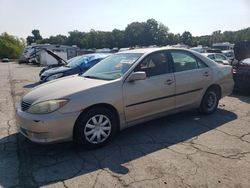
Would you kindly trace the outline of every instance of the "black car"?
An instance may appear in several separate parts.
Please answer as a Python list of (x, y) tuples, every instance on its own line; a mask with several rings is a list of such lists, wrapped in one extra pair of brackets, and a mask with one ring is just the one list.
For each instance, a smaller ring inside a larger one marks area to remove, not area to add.
[(235, 84), (234, 88), (236, 91), (240, 91), (250, 93), (250, 58), (248, 58), (241, 61), (237, 64), (234, 66), (233, 71), (233, 76)]
[(75, 57), (67, 61), (63, 66), (55, 67), (52, 68), (50, 67), (43, 69), (40, 73), (40, 83), (43, 83), (49, 81), (66, 76), (82, 73), (89, 69), (90, 68), (103, 59), (110, 55), (111, 54), (103, 53), (92, 53), (94, 54), (89, 54)]

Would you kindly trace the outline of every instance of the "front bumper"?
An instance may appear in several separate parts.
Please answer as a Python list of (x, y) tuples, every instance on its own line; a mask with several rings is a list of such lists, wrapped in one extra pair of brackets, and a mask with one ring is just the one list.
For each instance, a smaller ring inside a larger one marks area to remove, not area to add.
[(17, 119), (17, 124), (20, 128), (20, 133), (26, 137), (30, 140), (37, 143), (53, 143), (58, 142), (69, 141), (73, 139), (73, 130), (75, 122), (80, 113), (81, 112), (76, 112), (68, 113), (64, 114), (57, 111), (52, 113), (40, 115), (26, 113), (21, 110), (20, 105), (18, 105), (16, 109)]

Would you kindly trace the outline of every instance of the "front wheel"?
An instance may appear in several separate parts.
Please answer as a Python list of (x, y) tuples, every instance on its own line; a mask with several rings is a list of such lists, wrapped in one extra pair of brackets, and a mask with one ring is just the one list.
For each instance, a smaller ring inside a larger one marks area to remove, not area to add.
[(100, 107), (98, 108), (93, 108), (83, 113), (78, 119), (76, 123), (74, 133), (75, 141), (79, 144), (88, 149), (91, 149), (100, 147), (108, 143), (114, 136), (117, 130), (117, 122), (115, 117), (111, 111), (109, 109)]
[(218, 106), (219, 100), (219, 95), (216, 89), (209, 89), (209, 91), (208, 89), (203, 97), (200, 107), (200, 111), (204, 114), (211, 114), (216, 111)]

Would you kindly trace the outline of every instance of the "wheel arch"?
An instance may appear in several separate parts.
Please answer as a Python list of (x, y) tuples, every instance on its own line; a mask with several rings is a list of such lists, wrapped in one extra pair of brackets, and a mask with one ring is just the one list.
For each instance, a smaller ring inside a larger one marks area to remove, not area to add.
[(221, 99), (222, 93), (222, 89), (220, 85), (216, 84), (213, 84), (209, 86), (205, 92), (205, 94), (208, 90), (213, 89), (214, 89), (218, 92), (219, 98), (220, 99)]
[(118, 131), (120, 130), (120, 119), (119, 114), (116, 108), (113, 106), (109, 104), (105, 103), (97, 103), (99, 104), (95, 104), (84, 109), (82, 111), (78, 116), (75, 122), (73, 130), (73, 138), (75, 137), (76, 123), (82, 114), (91, 109), (96, 108), (106, 108), (110, 110), (113, 114), (115, 114), (116, 121), (117, 125)]

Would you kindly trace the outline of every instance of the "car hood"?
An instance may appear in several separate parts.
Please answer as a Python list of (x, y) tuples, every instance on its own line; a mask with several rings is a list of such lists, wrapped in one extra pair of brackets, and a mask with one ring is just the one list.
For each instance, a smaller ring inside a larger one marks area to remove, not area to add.
[(63, 66), (59, 66), (61, 67), (57, 67), (51, 68), (47, 70), (42, 73), (42, 76), (47, 76), (52, 75), (57, 73), (61, 73), (74, 69), (74, 68)]
[(58, 62), (59, 63), (63, 64), (67, 64), (67, 62), (59, 56), (50, 50), (44, 49), (48, 54), (55, 58)]
[(91, 88), (97, 87), (103, 85), (110, 82), (109, 81), (103, 80), (85, 78), (81, 76), (79, 76), (73, 75), (75, 76), (70, 76), (66, 77), (56, 80), (54, 80), (36, 87), (28, 93), (23, 97), (23, 101), (27, 102), (31, 104), (53, 99), (71, 98), (70, 97), (70, 95), (77, 93), (82, 92)]

